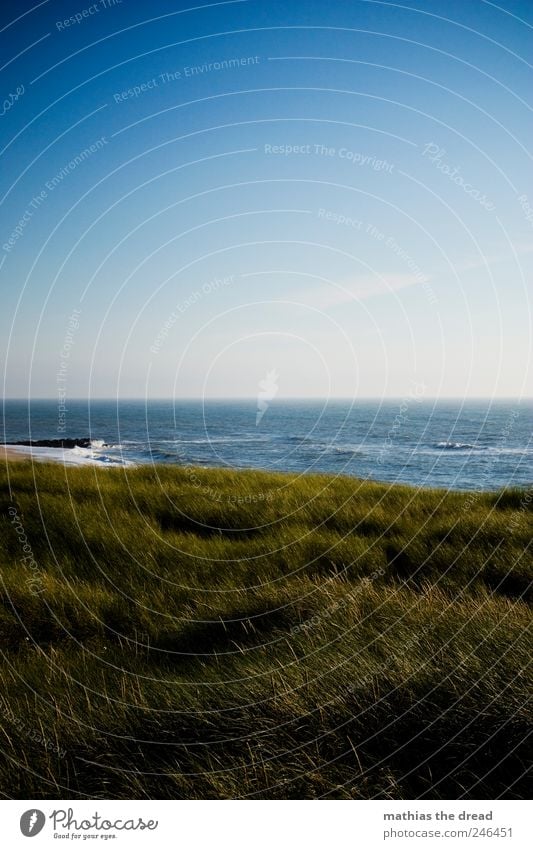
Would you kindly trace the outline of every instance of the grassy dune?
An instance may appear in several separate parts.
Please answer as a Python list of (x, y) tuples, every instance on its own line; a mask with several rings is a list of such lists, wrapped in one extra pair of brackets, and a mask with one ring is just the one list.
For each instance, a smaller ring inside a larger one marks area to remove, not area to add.
[(22, 462), (2, 468), (0, 498), (1, 579), (0, 636), (2, 647), (0, 791), (11, 797), (238, 798), (485, 798), (526, 796), (530, 710), (531, 505), (518, 490), (489, 495), (424, 491), (321, 476), (294, 476), (174, 468), (94, 469)]

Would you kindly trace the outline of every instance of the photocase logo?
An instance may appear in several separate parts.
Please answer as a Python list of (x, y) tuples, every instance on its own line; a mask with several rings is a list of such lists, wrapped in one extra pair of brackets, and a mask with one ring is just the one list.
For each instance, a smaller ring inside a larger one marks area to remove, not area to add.
[(256, 427), (257, 427), (270, 404), (277, 394), (279, 388), (277, 383), (278, 377), (277, 371), (274, 369), (267, 373), (266, 377), (259, 382), (259, 390), (257, 398)]
[(40, 832), (44, 826), (46, 819), (44, 813), (37, 809), (31, 809), (22, 814), (20, 821), (20, 828), (23, 835), (27, 837), (33, 837), (40, 833)]

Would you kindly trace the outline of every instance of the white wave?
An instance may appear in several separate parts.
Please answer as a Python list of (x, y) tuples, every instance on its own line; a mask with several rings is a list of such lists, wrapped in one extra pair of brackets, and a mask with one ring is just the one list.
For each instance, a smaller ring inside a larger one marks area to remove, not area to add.
[(36, 461), (47, 462), (59, 462), (65, 465), (74, 465), (78, 466), (87, 465), (126, 466), (135, 465), (131, 461), (127, 461), (119, 458), (115, 458), (104, 454), (96, 453), (89, 449), (78, 447), (72, 449), (62, 448), (54, 448), (30, 446), (9, 446), (9, 450), (19, 453)]
[(437, 443), (435, 447), (450, 450), (483, 450), (481, 446), (469, 443), (443, 441)]
[[(182, 439), (168, 440), (169, 443), (176, 444), (206, 445), (215, 444), (228, 444), (248, 442), (263, 442), (268, 440), (264, 438), (260, 438), (253, 436), (247, 436), (231, 437), (222, 437)], [(167, 440), (156, 440), (153, 442), (167, 442)]]

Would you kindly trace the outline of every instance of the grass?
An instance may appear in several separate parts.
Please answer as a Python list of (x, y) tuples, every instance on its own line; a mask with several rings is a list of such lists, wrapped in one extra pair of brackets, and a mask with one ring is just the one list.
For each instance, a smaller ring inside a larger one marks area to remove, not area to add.
[(339, 478), (160, 467), (97, 469), (17, 462), (1, 471), (0, 501), (1, 578), (0, 633), (2, 652), (0, 792), (13, 798), (527, 798), (530, 730), (531, 502), (518, 489), (492, 494), (446, 493)]

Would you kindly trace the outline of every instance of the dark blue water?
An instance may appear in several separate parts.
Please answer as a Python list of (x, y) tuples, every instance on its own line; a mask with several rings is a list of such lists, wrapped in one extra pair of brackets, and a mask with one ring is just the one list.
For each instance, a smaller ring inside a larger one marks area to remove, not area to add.
[(331, 473), (385, 481), (398, 481), (421, 486), (491, 490), (510, 485), (528, 486), (533, 482), (532, 402), (475, 401), (461, 402), (416, 400), (411, 398), (400, 401), (272, 401), (259, 417), (255, 401), (120, 401), (69, 402), (63, 421), (59, 421), (56, 401), (6, 401), (4, 405), (4, 441), (91, 436), (92, 449), (36, 449), (34, 454), (77, 463), (157, 463)]

